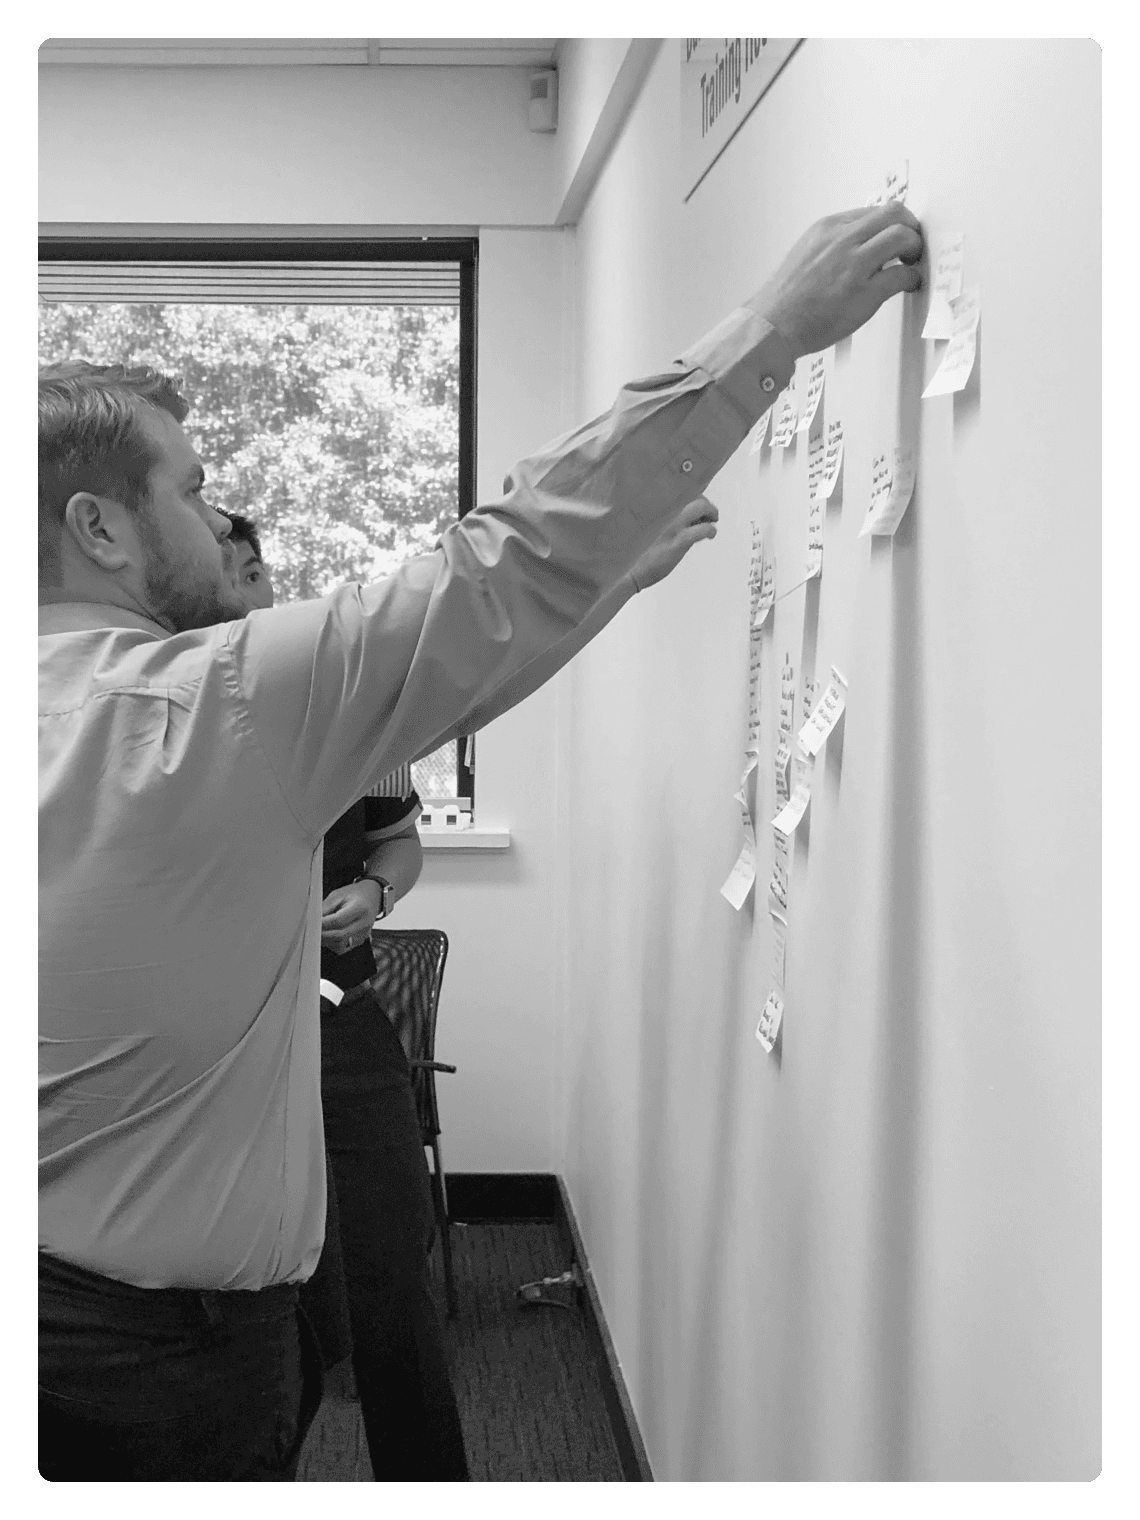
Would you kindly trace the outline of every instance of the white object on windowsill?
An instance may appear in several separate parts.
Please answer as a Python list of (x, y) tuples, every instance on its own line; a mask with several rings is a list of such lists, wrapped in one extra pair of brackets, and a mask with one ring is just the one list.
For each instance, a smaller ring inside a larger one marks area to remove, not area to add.
[(434, 834), (438, 832), (457, 832), (469, 829), (473, 820), (471, 812), (454, 803), (436, 804), (424, 804), (418, 821), (420, 829)]

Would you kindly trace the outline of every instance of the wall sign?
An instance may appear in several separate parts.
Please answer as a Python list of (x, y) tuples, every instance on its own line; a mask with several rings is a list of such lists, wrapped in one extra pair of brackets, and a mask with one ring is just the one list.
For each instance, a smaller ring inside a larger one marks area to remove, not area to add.
[(803, 39), (730, 39), (683, 39), (681, 66), (681, 159), (683, 170), (683, 200), (687, 201)]

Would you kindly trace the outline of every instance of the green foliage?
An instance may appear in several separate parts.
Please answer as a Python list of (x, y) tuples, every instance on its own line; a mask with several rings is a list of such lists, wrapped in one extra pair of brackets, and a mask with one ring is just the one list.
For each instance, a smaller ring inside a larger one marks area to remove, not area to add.
[(349, 580), (375, 580), (412, 555), (428, 551), (458, 512), (458, 312), (455, 308), (300, 305), (40, 304), (40, 361), (80, 358), (99, 363), (149, 364), (176, 377), (192, 409), (185, 427), (207, 470), (207, 500), (255, 519), (280, 601), (318, 596)]

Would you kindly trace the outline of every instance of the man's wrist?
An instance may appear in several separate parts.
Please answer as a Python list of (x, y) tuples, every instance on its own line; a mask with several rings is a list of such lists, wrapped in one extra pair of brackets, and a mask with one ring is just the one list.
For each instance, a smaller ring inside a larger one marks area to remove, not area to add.
[(395, 904), (395, 891), (391, 883), (385, 878), (377, 873), (371, 872), (364, 872), (356, 879), (357, 884), (368, 882), (376, 887), (377, 897), (377, 904), (374, 918), (385, 917), (390, 914)]

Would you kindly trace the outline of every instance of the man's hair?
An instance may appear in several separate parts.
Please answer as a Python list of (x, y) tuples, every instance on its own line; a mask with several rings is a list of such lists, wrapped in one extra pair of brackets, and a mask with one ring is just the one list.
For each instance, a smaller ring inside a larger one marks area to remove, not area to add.
[(231, 524), (231, 531), (228, 536), (230, 541), (235, 544), (241, 542), (248, 543), (252, 549), (255, 557), (259, 562), (263, 559), (258, 530), (254, 522), (241, 514), (227, 509), (219, 509)]
[(39, 518), (38, 549), (40, 585), (59, 586), (62, 573), (61, 542), (67, 502), (78, 492), (86, 491), (122, 502), (129, 510), (136, 511), (148, 500), (148, 477), (157, 459), (140, 423), (146, 409), (166, 412), (180, 424), (190, 409), (171, 379), (148, 366), (96, 365), (81, 361), (68, 361), (39, 368)]

